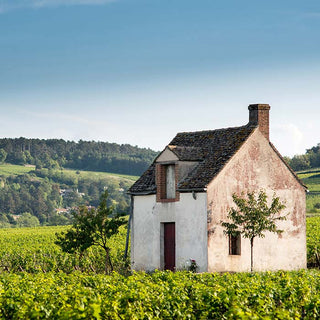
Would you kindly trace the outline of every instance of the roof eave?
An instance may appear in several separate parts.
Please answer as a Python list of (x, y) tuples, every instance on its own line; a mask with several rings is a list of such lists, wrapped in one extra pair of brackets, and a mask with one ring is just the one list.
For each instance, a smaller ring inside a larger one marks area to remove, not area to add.
[(269, 144), (271, 147), (288, 169), (293, 175), (294, 177), (305, 190), (306, 192), (308, 191), (308, 187), (302, 182), (294, 171), (284, 159), (280, 153), (273, 144), (269, 141)]
[(147, 195), (156, 194), (156, 191), (149, 191), (133, 192), (129, 191), (126, 193), (134, 196), (138, 196), (141, 195), (139, 196)]
[(177, 191), (181, 193), (199, 192), (207, 192), (207, 188), (191, 188), (179, 189), (178, 187)]

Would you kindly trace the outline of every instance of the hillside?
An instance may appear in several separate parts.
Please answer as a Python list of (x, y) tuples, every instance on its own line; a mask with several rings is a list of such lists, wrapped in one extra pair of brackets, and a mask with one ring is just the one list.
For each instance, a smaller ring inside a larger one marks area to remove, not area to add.
[(141, 148), (127, 144), (120, 144), (106, 142), (84, 141), (80, 140), (79, 142), (67, 141), (60, 139), (37, 139), (17, 138), (13, 139), (9, 138), (0, 139), (0, 163), (6, 162), (11, 164), (22, 165), (35, 165), (37, 169), (46, 168), (52, 169), (63, 168), (70, 168), (80, 170), (109, 172), (132, 175), (139, 175), (146, 170), (149, 165), (158, 153), (150, 149)]
[(291, 167), (292, 168), (296, 171), (307, 170), (316, 168), (320, 167), (320, 143), (319, 143), (315, 146), (309, 149), (307, 149), (305, 154), (299, 155), (295, 155), (293, 158), (285, 157), (285, 159)]
[(70, 224), (72, 217), (71, 211), (82, 204), (91, 207), (96, 207), (99, 203), (99, 199), (102, 192), (107, 189), (109, 193), (109, 205), (112, 205), (117, 212), (128, 213), (130, 200), (127, 191), (140, 174), (145, 171), (157, 154), (154, 150), (129, 145), (104, 142), (84, 141), (75, 142), (58, 139), (35, 139), (19, 138), (13, 139), (5, 138), (0, 140), (0, 227), (21, 226), (56, 225)]
[[(137, 176), (121, 175), (103, 172), (92, 172), (67, 169), (36, 169), (35, 167), (6, 164), (1, 164), (0, 169), (0, 227), (8, 227), (12, 225), (23, 226), (50, 225), (58, 225), (70, 223), (72, 208), (84, 205), (96, 207), (99, 203), (99, 198), (102, 192), (107, 189), (109, 193), (109, 204), (112, 204), (117, 212), (121, 212), (128, 213), (130, 199), (127, 194), (127, 190), (137, 178)], [(31, 217), (36, 217), (36, 219), (31, 219)]]
[[(0, 164), (0, 228), (14, 225), (28, 226), (36, 224), (47, 225), (57, 225), (70, 223), (71, 216), (70, 211), (79, 205), (98, 206), (100, 195), (106, 188), (109, 192), (109, 204), (113, 205), (116, 211), (128, 213), (130, 201), (127, 191), (140, 174), (150, 163), (156, 155), (155, 151), (124, 145), (120, 145), (98, 142), (91, 142), (79, 141), (78, 143), (61, 140), (20, 139), (0, 139), (0, 163), (5, 160), (12, 163)], [(316, 215), (320, 214), (320, 168), (308, 168), (297, 172), (300, 179), (308, 186), (309, 192), (307, 196), (307, 215)], [(299, 158), (310, 159), (309, 163), (315, 164), (320, 150), (316, 147), (309, 150), (306, 155), (287, 159), (291, 166)], [(20, 216), (26, 213), (37, 219), (33, 220), (28, 215)], [(127, 174), (134, 172), (134, 175)]]
[(307, 213), (310, 217), (312, 215), (316, 215), (320, 214), (320, 168), (315, 168), (311, 169), (297, 172), (298, 176), (308, 188), (309, 191), (308, 191), (306, 199), (307, 201)]

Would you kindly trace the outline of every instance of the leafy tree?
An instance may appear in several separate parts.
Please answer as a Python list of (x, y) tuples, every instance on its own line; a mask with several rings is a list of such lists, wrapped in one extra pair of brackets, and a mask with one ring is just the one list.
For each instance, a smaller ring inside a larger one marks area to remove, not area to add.
[(279, 234), (283, 232), (283, 230), (278, 229), (276, 225), (276, 221), (281, 220), (286, 220), (286, 216), (280, 216), (279, 214), (286, 206), (282, 203), (281, 203), (279, 198), (274, 195), (270, 207), (267, 203), (267, 194), (261, 189), (257, 195), (253, 192), (247, 193), (247, 199), (243, 195), (239, 197), (235, 194), (233, 194), (233, 200), (237, 207), (229, 209), (228, 217), (232, 222), (221, 222), (222, 226), (225, 228), (224, 233), (230, 236), (237, 236), (241, 235), (245, 238), (250, 239), (251, 253), (251, 273), (253, 270), (253, 245), (255, 237), (264, 238), (265, 236), (265, 232), (267, 231)]
[(310, 168), (310, 157), (307, 155), (295, 155), (291, 160), (289, 163), (292, 168), (296, 171), (300, 170), (304, 170)]
[(57, 240), (54, 242), (59, 245), (64, 252), (73, 253), (78, 252), (83, 253), (85, 250), (94, 245), (101, 247), (105, 253), (105, 270), (106, 274), (113, 270), (113, 267), (110, 255), (110, 250), (109, 241), (110, 237), (118, 233), (120, 226), (126, 223), (124, 217), (113, 213), (114, 210), (112, 206), (107, 206), (108, 193), (106, 190), (101, 196), (99, 208), (88, 210), (86, 206), (83, 206), (79, 208), (78, 212), (74, 212), (74, 221), (71, 229), (64, 233), (56, 234)]
[(10, 222), (6, 214), (2, 213), (0, 213), (0, 228), (7, 228), (11, 227)]
[(32, 214), (28, 212), (24, 212), (17, 220), (17, 226), (20, 227), (36, 227), (40, 225), (39, 221), (36, 216), (30, 215)]
[(7, 152), (3, 149), (1, 147), (0, 152), (0, 164), (4, 163), (4, 160), (5, 162), (7, 156)]
[(157, 152), (147, 149), (140, 148), (128, 145), (119, 145), (114, 143), (87, 141), (80, 140), (78, 143), (71, 141), (67, 141), (55, 139), (42, 140), (38, 139), (28, 139), (24, 138), (8, 139), (0, 139), (0, 149), (3, 149), (7, 155), (6, 160), (8, 163), (21, 164), (35, 164), (37, 169), (66, 167), (71, 168), (98, 171), (104, 171), (118, 173), (139, 175), (146, 170), (149, 165), (157, 154)]
[[(63, 174), (61, 170), (47, 169), (37, 170), (21, 175), (0, 176), (0, 212), (14, 214), (18, 215), (24, 212), (29, 212), (38, 218), (41, 224), (57, 224), (59, 220), (62, 224), (66, 224), (66, 219), (55, 216), (56, 208), (78, 207), (85, 204), (85, 205), (98, 207), (100, 195), (107, 188), (109, 193), (108, 205), (111, 205), (115, 200), (117, 204), (114, 208), (116, 212), (128, 212), (129, 206), (129, 198), (126, 192), (133, 181), (124, 179), (119, 180), (111, 177), (96, 178), (84, 177), (79, 178), (76, 182), (72, 181), (73, 174)], [(73, 191), (60, 196), (60, 189), (72, 189)], [(79, 193), (74, 190), (78, 189)], [(65, 218), (69, 219), (69, 215)]]
[(50, 216), (48, 220), (48, 225), (54, 226), (61, 225), (66, 225), (71, 224), (69, 218), (64, 215), (55, 213), (51, 215)]

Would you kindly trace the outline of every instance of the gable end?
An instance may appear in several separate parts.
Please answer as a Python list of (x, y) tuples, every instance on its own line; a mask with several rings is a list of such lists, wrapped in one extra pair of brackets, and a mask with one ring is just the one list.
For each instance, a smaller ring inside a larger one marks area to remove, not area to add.
[(294, 171), (284, 159), (277, 149), (276, 148), (270, 141), (269, 144), (273, 150), (277, 155), (280, 159), (285, 165), (290, 172), (298, 182), (305, 190), (307, 193), (308, 189), (307, 186), (302, 183), (304, 182), (302, 182)]

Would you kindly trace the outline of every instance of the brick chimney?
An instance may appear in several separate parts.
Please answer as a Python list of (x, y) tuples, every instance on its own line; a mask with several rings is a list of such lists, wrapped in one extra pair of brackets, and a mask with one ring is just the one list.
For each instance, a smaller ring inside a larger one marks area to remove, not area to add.
[(249, 123), (254, 125), (258, 125), (260, 130), (267, 139), (268, 141), (269, 139), (269, 114), (270, 106), (267, 104), (252, 104), (248, 106), (249, 112)]

